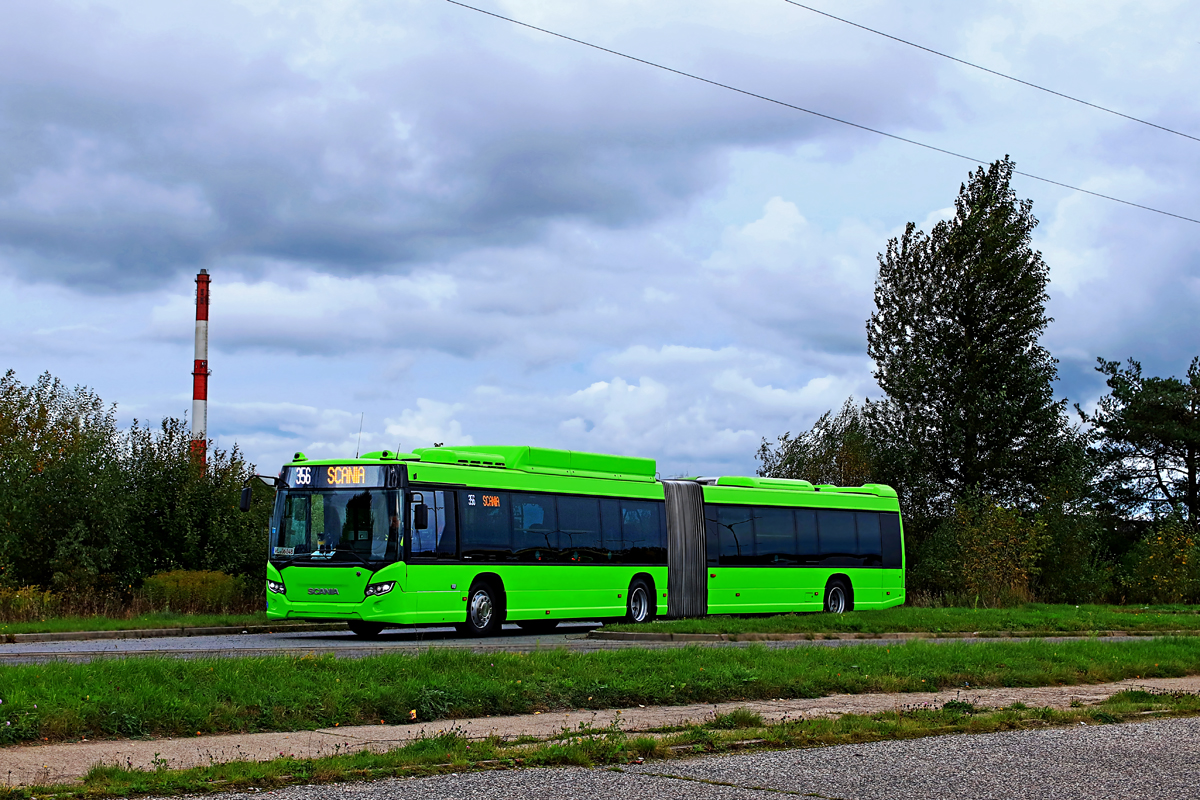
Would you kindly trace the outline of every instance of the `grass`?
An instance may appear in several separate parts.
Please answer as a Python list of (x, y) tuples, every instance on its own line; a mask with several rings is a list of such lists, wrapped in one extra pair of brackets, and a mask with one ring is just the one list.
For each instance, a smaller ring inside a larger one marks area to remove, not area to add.
[(260, 625), (287, 625), (277, 620), (268, 622), (265, 612), (246, 614), (189, 614), (170, 612), (152, 612), (125, 619), (100, 616), (51, 618), (37, 621), (0, 623), (0, 642), (6, 634), (125, 630)]
[(926, 633), (981, 632), (1087, 633), (1092, 631), (1117, 630), (1144, 633), (1167, 631), (1200, 631), (1200, 607), (1187, 605), (1155, 606), (1125, 606), (1027, 604), (1016, 608), (994, 609), (901, 607), (843, 614), (785, 614), (765, 616), (715, 616), (695, 619), (665, 620), (651, 623), (606, 625), (605, 630), (669, 633), (711, 633), (726, 634), (749, 633), (857, 633), (922, 632)]
[(1135, 677), (1171, 677), (1200, 673), (1200, 637), (1164, 637), (1140, 641), (1108, 642), (1085, 639), (1068, 642), (930, 643), (918, 641), (892, 647), (866, 645), (845, 647), (628, 649), (583, 653), (560, 650), (484, 654), (436, 648), (416, 656), (397, 654), (358, 659), (282, 656), (221, 659), (137, 658), (6, 666), (0, 673), (0, 744), (87, 738), (198, 735), (235, 732), (304, 730), (330, 726), (525, 713), (562, 708), (593, 709), (823, 696), (836, 693), (905, 692), (964, 686), (1037, 686), (1104, 682)]
[[(507, 769), (525, 767), (622, 765), (639, 761), (751, 749), (805, 748), (959, 733), (977, 734), (1061, 725), (1107, 724), (1200, 713), (1200, 698), (1188, 694), (1157, 695), (1138, 690), (1117, 694), (1097, 706), (1060, 711), (1019, 706), (996, 710), (979, 710), (967, 703), (953, 701), (938, 709), (904, 709), (867, 716), (846, 715), (838, 719), (795, 719), (767, 725), (745, 708), (704, 725), (689, 726), (658, 735), (628, 735), (616, 728), (566, 730), (551, 740), (531, 743), (504, 742), (496, 738), (471, 740), (454, 730), (383, 753), (360, 752), (305, 759), (285, 757), (265, 762), (239, 761), (173, 771), (165, 762), (149, 772), (102, 764), (92, 768), (80, 784), (0, 789), (0, 798), (123, 797), (148, 794), (191, 794), (402, 776), (432, 775), (450, 771)], [(738, 717), (739, 724), (729, 724), (729, 717)]]

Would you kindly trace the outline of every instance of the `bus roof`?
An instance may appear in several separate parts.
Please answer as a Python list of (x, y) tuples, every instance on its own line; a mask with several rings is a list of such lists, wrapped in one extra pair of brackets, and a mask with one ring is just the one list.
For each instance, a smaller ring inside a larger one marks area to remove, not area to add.
[[(658, 479), (655, 459), (525, 446), (472, 446), (416, 448), (410, 453), (379, 451), (363, 454), (359, 459), (326, 459), (310, 461), (301, 453), (297, 453), (292, 465), (305, 464), (322, 465), (374, 463), (403, 461), (476, 468), (514, 470), (528, 473), (653, 483)], [(892, 498), (897, 496), (893, 488), (879, 484), (869, 484), (859, 487), (837, 487), (830, 485), (814, 485), (808, 481), (767, 477), (721, 476), (681, 478), (694, 481), (705, 486), (800, 492), (821, 492), (868, 495)]]

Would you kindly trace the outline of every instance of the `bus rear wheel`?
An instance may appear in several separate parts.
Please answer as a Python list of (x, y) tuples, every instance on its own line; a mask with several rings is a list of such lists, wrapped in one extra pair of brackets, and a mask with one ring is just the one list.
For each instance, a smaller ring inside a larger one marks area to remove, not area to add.
[(852, 601), (849, 587), (842, 579), (833, 579), (827, 585), (825, 590), (824, 609), (826, 613), (840, 614), (852, 609)]
[(655, 606), (653, 600), (653, 592), (645, 580), (641, 578), (635, 578), (630, 585), (627, 597), (627, 611), (624, 622), (631, 623), (640, 623), (652, 621), (655, 615)]
[(371, 622), (357, 621), (349, 621), (348, 626), (351, 631), (357, 635), (366, 638), (374, 638), (378, 636), (384, 628), (384, 624)]
[(504, 615), (504, 603), (503, 592), (489, 581), (478, 581), (472, 585), (467, 597), (467, 621), (456, 626), (461, 633), (478, 637), (495, 636), (501, 631)]

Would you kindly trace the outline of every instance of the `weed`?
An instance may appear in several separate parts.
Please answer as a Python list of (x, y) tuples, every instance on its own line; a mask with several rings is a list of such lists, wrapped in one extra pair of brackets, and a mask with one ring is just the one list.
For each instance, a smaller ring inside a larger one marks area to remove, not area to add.
[(728, 713), (716, 715), (708, 727), (716, 729), (733, 729), (756, 728), (764, 726), (764, 721), (760, 713), (745, 707), (739, 707)]

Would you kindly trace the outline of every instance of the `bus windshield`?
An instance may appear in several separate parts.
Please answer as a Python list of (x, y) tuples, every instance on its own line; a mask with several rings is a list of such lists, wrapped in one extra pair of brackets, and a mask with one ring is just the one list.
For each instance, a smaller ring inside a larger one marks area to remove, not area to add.
[(318, 561), (387, 562), (396, 560), (400, 536), (400, 491), (392, 489), (320, 490), (290, 490), (284, 491), (276, 507), (276, 517), (272, 526), (271, 559), (277, 561)]

